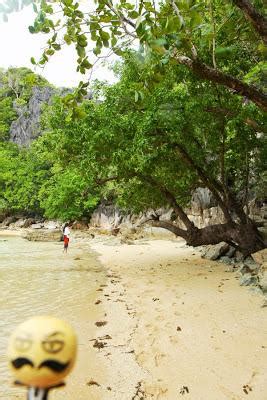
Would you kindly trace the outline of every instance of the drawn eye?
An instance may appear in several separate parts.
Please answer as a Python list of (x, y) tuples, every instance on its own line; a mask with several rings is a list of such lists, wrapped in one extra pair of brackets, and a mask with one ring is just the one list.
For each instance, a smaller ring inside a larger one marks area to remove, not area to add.
[(63, 349), (64, 345), (64, 343), (62, 340), (58, 340), (54, 339), (55, 340), (46, 340), (42, 341), (42, 346), (44, 351), (50, 353), (54, 354), (59, 352)]
[(32, 344), (32, 340), (30, 338), (26, 337), (18, 337), (14, 339), (16, 340), (15, 341), (14, 346), (17, 351), (21, 352), (25, 352), (29, 350)]

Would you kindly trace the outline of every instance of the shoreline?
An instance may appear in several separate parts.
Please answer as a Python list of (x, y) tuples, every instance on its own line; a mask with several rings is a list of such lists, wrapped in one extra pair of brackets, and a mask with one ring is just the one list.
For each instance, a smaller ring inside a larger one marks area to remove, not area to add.
[[(184, 240), (136, 240), (133, 245), (121, 244), (119, 238), (100, 236), (90, 239), (80, 232), (75, 233), (66, 259), (60, 252), (57, 269), (50, 265), (46, 272), (50, 274), (49, 285), (62, 274), (66, 277), (68, 271), (77, 275), (76, 290), (82, 287), (81, 293), (77, 293), (79, 301), (73, 304), (71, 300), (73, 281), (68, 281), (70, 298), (66, 300), (70, 314), (68, 319), (76, 325), (79, 339), (79, 356), (74, 371), (67, 380), (67, 388), (52, 392), (50, 400), (64, 399), (91, 400), (172, 400), (182, 398), (193, 400), (244, 400), (249, 395), (250, 400), (265, 400), (266, 394), (267, 325), (266, 308), (262, 306), (264, 296), (247, 287), (239, 286), (236, 274), (229, 271), (227, 265), (201, 258), (199, 250), (186, 246)], [(62, 283), (62, 294), (66, 295), (66, 283)], [(13, 236), (20, 236), (21, 231), (10, 231)], [(77, 315), (71, 315), (76, 306), (80, 309)], [(45, 253), (48, 246), (43, 242), (41, 247)], [(53, 291), (57, 292), (58, 283), (54, 282)], [(59, 244), (48, 244), (58, 250)], [(36, 294), (32, 292), (33, 298), (36, 302)], [(83, 277), (91, 281), (80, 281)]]
[(13, 230), (15, 229), (9, 230), (5, 228), (1, 228), (0, 231), (0, 237), (3, 236), (22, 236), (22, 234), (26, 231), (24, 230)]

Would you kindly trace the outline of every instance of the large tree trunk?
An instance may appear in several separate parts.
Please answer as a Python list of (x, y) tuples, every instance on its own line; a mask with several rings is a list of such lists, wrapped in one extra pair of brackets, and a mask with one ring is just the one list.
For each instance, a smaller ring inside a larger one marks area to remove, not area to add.
[(194, 247), (204, 245), (217, 244), (224, 241), (230, 244), (242, 253), (245, 257), (265, 248), (267, 245), (264, 241), (260, 233), (254, 224), (249, 222), (245, 224), (229, 223), (212, 225), (200, 229), (195, 227), (192, 229), (185, 230), (180, 228), (172, 222), (166, 221), (153, 221), (153, 226), (164, 228), (185, 239), (187, 244)]

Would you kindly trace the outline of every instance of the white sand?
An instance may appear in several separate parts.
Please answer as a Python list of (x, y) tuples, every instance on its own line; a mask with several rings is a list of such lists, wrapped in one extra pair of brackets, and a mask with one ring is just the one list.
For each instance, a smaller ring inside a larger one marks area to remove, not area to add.
[(108, 324), (98, 328), (99, 338), (108, 335), (113, 339), (106, 340), (107, 347), (97, 350), (100, 364), (105, 364), (106, 376), (97, 373), (97, 368), (92, 378), (101, 386), (91, 385), (90, 399), (114, 400), (161, 399), (175, 400), (181, 398), (196, 400), (238, 400), (243, 399), (266, 400), (267, 356), (267, 308), (262, 308), (263, 296), (239, 285), (234, 274), (227, 272), (227, 267), (218, 263), (201, 259), (198, 251), (185, 247), (182, 241), (169, 241), (155, 240), (143, 244), (112, 246), (99, 243), (91, 245), (100, 255), (100, 260), (108, 270), (108, 285), (99, 297), (104, 304), (105, 313), (102, 317)]

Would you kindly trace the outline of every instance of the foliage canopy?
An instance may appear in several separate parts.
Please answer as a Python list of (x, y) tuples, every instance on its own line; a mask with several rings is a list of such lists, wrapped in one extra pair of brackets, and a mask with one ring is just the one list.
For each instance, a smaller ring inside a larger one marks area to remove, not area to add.
[[(37, 192), (27, 201), (35, 208), (34, 198), (47, 216), (75, 218), (90, 212), (101, 198), (110, 197), (122, 207), (137, 211), (166, 205), (173, 208), (171, 221), (162, 221), (154, 214), (154, 225), (164, 227), (181, 236), (191, 245), (210, 244), (225, 241), (236, 247), (246, 255), (267, 245), (248, 214), (248, 201), (264, 168), (266, 145), (264, 139), (267, 104), (265, 83), (267, 26), (262, 0), (253, 2), (242, 0), (228, 1), (166, 0), (160, 3), (152, 1), (97, 0), (94, 8), (81, 9), (80, 3), (70, 0), (33, 3), (38, 16), (29, 30), (33, 33), (43, 32), (51, 34), (39, 64), (44, 65), (55, 52), (61, 49), (62, 41), (69, 45), (74, 44), (78, 55), (77, 70), (84, 74), (108, 51), (123, 56), (124, 62), (116, 67), (120, 82), (111, 86), (97, 83), (93, 88), (93, 100), (83, 100), (88, 84), (81, 82), (76, 92), (68, 94), (64, 100), (58, 98), (47, 111), (44, 121), (45, 132), (26, 155), (19, 153), (19, 158), (24, 157), (23, 169), (27, 164), (27, 156), (31, 159), (26, 176), (31, 176), (32, 163), (37, 160), (32, 178)], [(186, 210), (193, 191), (200, 186), (208, 188), (223, 214), (224, 223), (199, 229), (188, 217)], [(16, 204), (17, 187), (11, 178), (13, 199), (10, 203)], [(24, 198), (21, 193), (21, 205)]]

